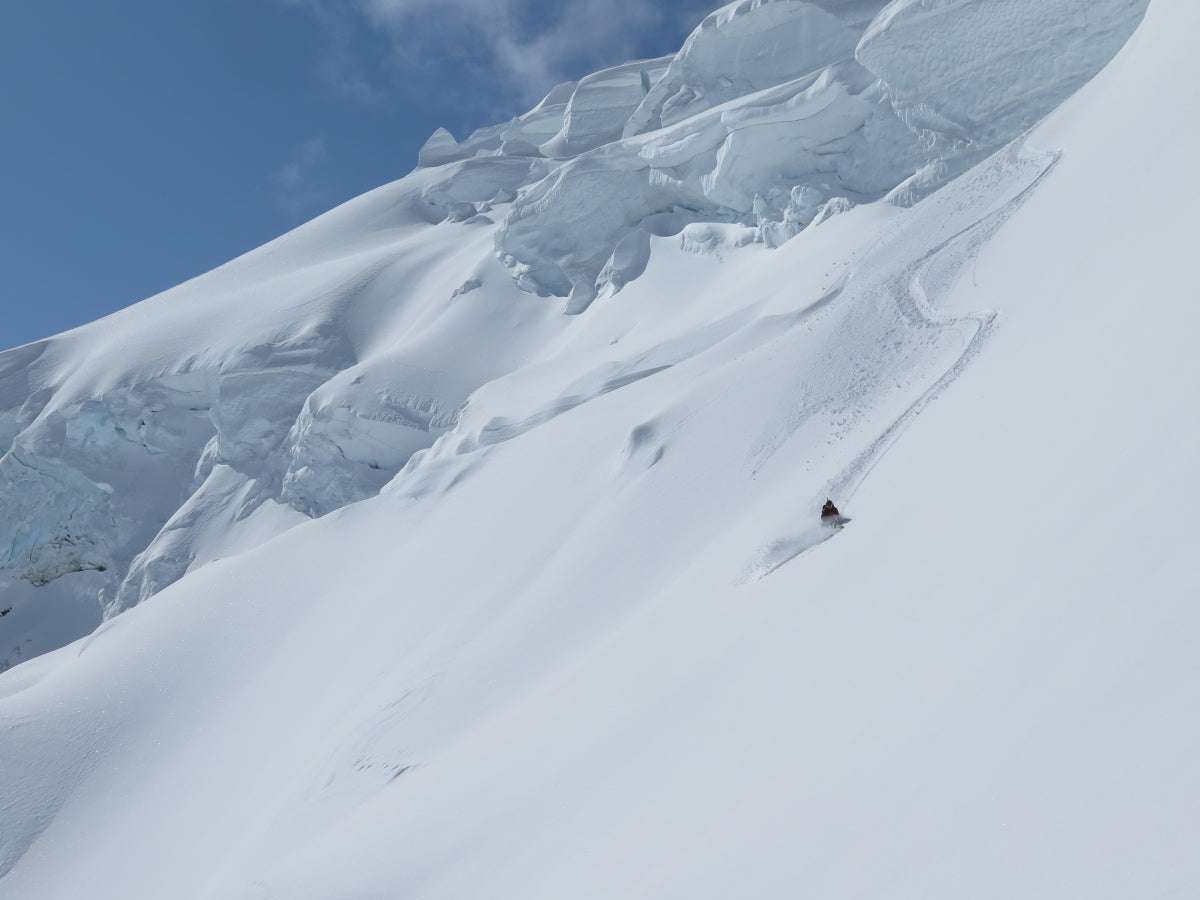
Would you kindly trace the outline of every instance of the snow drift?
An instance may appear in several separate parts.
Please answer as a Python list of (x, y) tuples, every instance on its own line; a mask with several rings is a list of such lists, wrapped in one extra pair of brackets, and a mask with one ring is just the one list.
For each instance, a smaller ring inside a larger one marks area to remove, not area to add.
[[(532, 112), (460, 141), (435, 133), (413, 172), (210, 274), (80, 330), (0, 355), (0, 494), (16, 513), (0, 524), (8, 671), (0, 687), (0, 896), (290, 897), (1169, 896), (1195, 885), (1196, 705), (1191, 508), (1198, 431), (1180, 411), (1199, 385), (1192, 306), (1181, 301), (1191, 248), (1156, 194), (1130, 191), (1114, 217), (1107, 185), (1132, 160), (1173, 175), (1179, 216), (1191, 215), (1197, 136), (1176, 114), (1192, 102), (1190, 41), (1200, 17), (1182, 5), (1111, 2), (746, 2), (709, 15), (674, 58), (618, 66), (556, 89)], [(855, 520), (841, 532), (818, 522), (827, 495)], [(1153, 541), (1133, 532), (1152, 509), (1161, 527)]]

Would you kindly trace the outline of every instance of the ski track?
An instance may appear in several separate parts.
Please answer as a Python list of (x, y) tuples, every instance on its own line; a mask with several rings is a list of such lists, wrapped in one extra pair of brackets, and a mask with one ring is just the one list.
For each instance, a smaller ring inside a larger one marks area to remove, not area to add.
[[(973, 331), (962, 352), (942, 374), (887, 425), (812, 499), (819, 504), (826, 495), (844, 505), (852, 499), (869, 474), (921, 412), (961, 375), (982, 350), (995, 329), (998, 311), (982, 310), (956, 316), (940, 313), (935, 302), (999, 229), (1021, 207), (1061, 158), (1061, 152), (1035, 152), (1026, 147), (1024, 136), (998, 154), (973, 181), (994, 182), (1018, 181), (1015, 193), (938, 244), (884, 283), (882, 290), (894, 300), (896, 311), (919, 327), (943, 329), (973, 325)], [(747, 570), (736, 580), (742, 584), (755, 582), (835, 536), (845, 526), (829, 527), (819, 524), (773, 540), (760, 547)], [(845, 293), (847, 285), (841, 285), (804, 311), (808, 314), (832, 305)], [(895, 238), (898, 230), (909, 231), (916, 223), (906, 221), (879, 238), (872, 250)], [(943, 190), (943, 201), (963, 190), (954, 184)], [(1031, 177), (1021, 178), (1022, 171), (1031, 164), (1037, 168)], [(935, 201), (936, 193), (925, 202)]]

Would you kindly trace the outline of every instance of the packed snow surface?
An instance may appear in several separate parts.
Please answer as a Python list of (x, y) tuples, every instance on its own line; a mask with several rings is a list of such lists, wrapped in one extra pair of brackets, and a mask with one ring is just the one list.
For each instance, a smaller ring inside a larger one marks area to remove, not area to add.
[[(742, 0), (708, 15), (674, 57), (625, 64), (556, 88), (531, 112), (458, 141), (443, 130), (429, 138), (416, 170), (211, 273), (84, 328), (0, 355), (0, 819), (0, 897), (269, 898), (1185, 897), (1200, 891), (1200, 730), (1194, 525), (1200, 429), (1187, 413), (1200, 387), (1189, 226), (1199, 192), (1191, 44), (1200, 13), (1184, 3), (1058, 0)], [(1169, 190), (1112, 189), (1135, 172), (1154, 171)], [(854, 521), (830, 527), (818, 515), (827, 497)]]

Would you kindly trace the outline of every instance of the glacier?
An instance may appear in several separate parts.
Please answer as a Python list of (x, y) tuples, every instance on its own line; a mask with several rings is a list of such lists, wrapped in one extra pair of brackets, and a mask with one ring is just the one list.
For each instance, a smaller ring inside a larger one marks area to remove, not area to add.
[[(560, 310), (504, 289), (505, 280), (535, 295), (566, 297), (565, 313), (578, 314), (643, 274), (655, 239), (677, 237), (692, 252), (709, 253), (755, 244), (774, 247), (854, 206), (882, 199), (907, 207), (1005, 145), (1095, 74), (1133, 32), (1146, 3), (1110, 0), (1081, 9), (1078, 4), (745, 0), (706, 16), (675, 56), (618, 66), (554, 88), (533, 111), (457, 142), (444, 129), (430, 137), (411, 176), (362, 198), (235, 262), (112, 318), (0, 357), (0, 490), (17, 513), (0, 525), (0, 584), (46, 610), (92, 608), (69, 634), (76, 638), (215, 557), (219, 533), (242, 521), (261, 539), (375, 494), (414, 457), (456, 426), (473, 392), (526, 364), (531, 352), (568, 326), (549, 317)], [(450, 348), (487, 332), (504, 342), (465, 361)], [(15, 638), (20, 659), (54, 648), (32, 631)], [(133, 319), (153, 340), (127, 340)], [(437, 223), (457, 224), (468, 231), (428, 232)], [(31, 595), (19, 582), (47, 587)], [(469, 290), (500, 285), (472, 298)]]
[[(1185, 292), (1197, 134), (1177, 113), (1192, 101), (1190, 43), (1198, 12), (1162, 1), (741, 0), (706, 16), (675, 56), (624, 64), (555, 88), (530, 112), (462, 139), (435, 132), (411, 172), (204, 276), (78, 330), (0, 354), (0, 610), (0, 896), (273, 897), (1185, 896), (1196, 883), (1195, 669), (1191, 506), (1198, 432), (1181, 410), (1200, 383)], [(1155, 192), (1111, 192), (1132, 161), (1173, 176), (1170, 215)], [(816, 519), (827, 496), (854, 520), (839, 532)]]

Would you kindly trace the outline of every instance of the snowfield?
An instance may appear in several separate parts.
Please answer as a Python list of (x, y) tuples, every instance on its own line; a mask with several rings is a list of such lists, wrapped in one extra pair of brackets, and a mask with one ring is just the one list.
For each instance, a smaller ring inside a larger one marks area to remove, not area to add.
[[(459, 141), (439, 130), (412, 172), (203, 277), (78, 330), (0, 355), (0, 736), (0, 898), (870, 898), (1177, 898), (1200, 892), (1200, 656), (1196, 535), (1200, 313), (1189, 290), (1200, 176), (1191, 47), (1200, 15), (1190, 4), (1120, 0), (741, 0), (707, 16), (676, 56), (620, 66), (557, 88), (532, 112)], [(818, 521), (827, 496), (854, 520), (840, 529)]]

